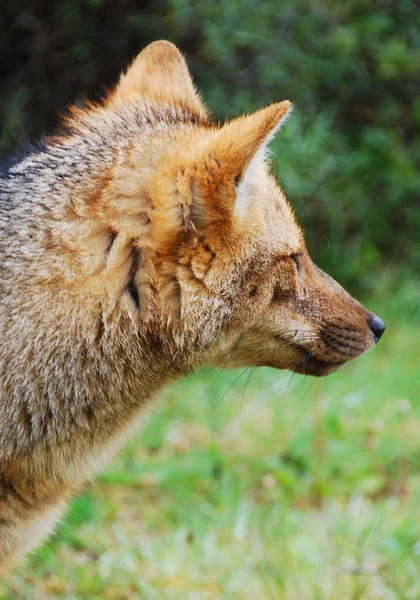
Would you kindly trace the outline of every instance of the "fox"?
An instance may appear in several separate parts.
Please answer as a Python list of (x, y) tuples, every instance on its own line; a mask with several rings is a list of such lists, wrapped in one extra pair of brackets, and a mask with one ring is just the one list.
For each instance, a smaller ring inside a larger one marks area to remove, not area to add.
[(296, 216), (268, 165), (268, 146), (293, 109), (289, 100), (276, 103), (221, 124), (211, 117), (193, 83), (183, 54), (170, 42), (157, 40), (142, 50), (102, 101), (68, 109), (59, 132), (26, 149), (22, 155), (5, 160), (0, 167), (0, 568), (7, 570), (51, 534), (68, 504), (136, 430), (163, 388), (201, 366), (231, 368), (264, 366), (324, 377), (376, 345), (386, 326), (310, 260)]

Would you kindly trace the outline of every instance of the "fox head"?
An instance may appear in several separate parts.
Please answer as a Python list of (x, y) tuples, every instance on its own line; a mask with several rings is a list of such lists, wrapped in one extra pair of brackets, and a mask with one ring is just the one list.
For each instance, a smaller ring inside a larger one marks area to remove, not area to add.
[(276, 182), (267, 165), (267, 147), (292, 111), (290, 102), (284, 101), (221, 125), (213, 123), (195, 90), (183, 57), (172, 43), (160, 41), (152, 44), (142, 51), (110, 94), (101, 109), (104, 121), (111, 114), (126, 121), (136, 119), (148, 130), (140, 138), (132, 137), (119, 158), (113, 162), (111, 181), (94, 205), (112, 232), (111, 257), (122, 251), (119, 285), (109, 283), (117, 275), (109, 275), (108, 285), (124, 299), (126, 312), (144, 323), (153, 312), (161, 335), (173, 343), (173, 364), (180, 355), (193, 366), (211, 364), (226, 367), (269, 366), (317, 376), (329, 374), (375, 345), (385, 329), (384, 323), (355, 300), (337, 283), (313, 263), (306, 248), (303, 234), (283, 191)]

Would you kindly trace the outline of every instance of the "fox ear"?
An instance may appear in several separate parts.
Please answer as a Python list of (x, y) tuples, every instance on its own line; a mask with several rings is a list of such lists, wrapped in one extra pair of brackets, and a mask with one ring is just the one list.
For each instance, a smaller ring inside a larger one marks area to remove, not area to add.
[(205, 204), (213, 214), (223, 215), (236, 219), (241, 219), (246, 215), (248, 206), (254, 196), (250, 193), (254, 185), (258, 186), (268, 145), (290, 112), (292, 104), (288, 101), (284, 101), (269, 106), (250, 115), (240, 117), (221, 128), (206, 150), (206, 158), (204, 162), (207, 177), (201, 179), (207, 181), (209, 188), (205, 194), (206, 198)]
[(267, 146), (281, 125), (291, 108), (289, 100), (264, 108), (251, 115), (239, 117), (219, 129), (204, 132), (190, 147), (179, 148), (172, 158), (166, 161), (153, 177), (151, 186), (152, 192), (153, 215), (151, 219), (151, 236), (157, 246), (169, 246), (174, 235), (190, 230), (198, 231), (210, 227), (214, 227), (218, 237), (227, 239), (237, 223), (252, 223), (253, 213), (255, 193), (250, 193), (255, 185), (258, 191), (261, 172), (264, 168), (264, 158)]
[(207, 112), (195, 89), (185, 61), (182, 55), (175, 45), (167, 41), (161, 40), (152, 43), (142, 50), (125, 72), (121, 75), (120, 80), (111, 98), (117, 101), (132, 100), (138, 97), (150, 99), (173, 105), (178, 103), (188, 108), (202, 118), (206, 118)]

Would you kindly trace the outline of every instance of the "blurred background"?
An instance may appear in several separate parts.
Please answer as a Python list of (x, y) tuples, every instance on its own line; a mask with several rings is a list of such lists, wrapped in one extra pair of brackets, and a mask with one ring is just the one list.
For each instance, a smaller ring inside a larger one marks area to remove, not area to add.
[(273, 167), (305, 229), (309, 248), (314, 260), (386, 320), (389, 329), (376, 350), (324, 381), (264, 370), (229, 373), (203, 372), (170, 390), (137, 438), (73, 506), (56, 536), (6, 583), (0, 583), (0, 598), (267, 599), (420, 599), (420, 366), (418, 341), (420, 333), (420, 180), (419, 176), (420, 76), (420, 4), (413, 0), (350, 0), (346, 2), (290, 0), (199, 0), (112, 1), (108, 0), (3, 1), (0, 8), (0, 157), (54, 130), (67, 104), (99, 99), (143, 46), (162, 37), (174, 42), (184, 52), (197, 86), (214, 115), (221, 120), (288, 98), (295, 104), (294, 114), (273, 144)]

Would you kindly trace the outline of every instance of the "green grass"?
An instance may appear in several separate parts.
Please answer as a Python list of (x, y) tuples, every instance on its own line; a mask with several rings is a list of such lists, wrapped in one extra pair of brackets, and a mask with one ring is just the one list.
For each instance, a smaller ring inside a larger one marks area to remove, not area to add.
[(420, 593), (420, 452), (419, 325), (406, 324), (391, 318), (386, 335), (375, 350), (322, 381), (264, 369), (257, 370), (249, 382), (246, 373), (203, 372), (164, 393), (146, 427), (121, 455), (110, 463), (105, 473), (73, 504), (57, 534), (12, 575), (7, 583), (0, 583), (0, 598), (69, 599), (226, 600), (230, 599), (351, 600), (418, 600)]

